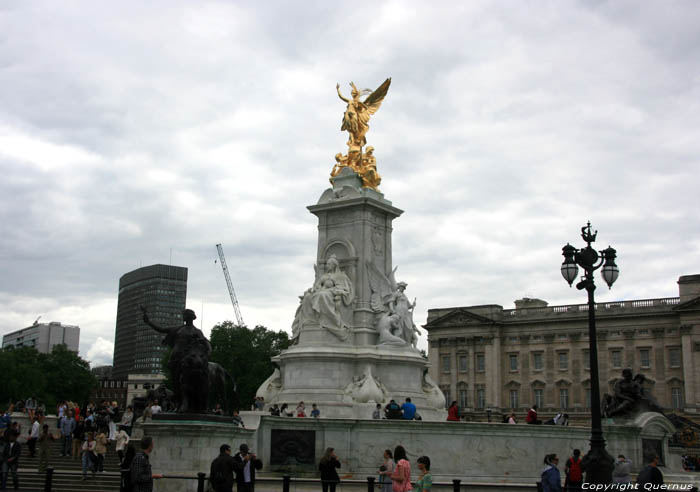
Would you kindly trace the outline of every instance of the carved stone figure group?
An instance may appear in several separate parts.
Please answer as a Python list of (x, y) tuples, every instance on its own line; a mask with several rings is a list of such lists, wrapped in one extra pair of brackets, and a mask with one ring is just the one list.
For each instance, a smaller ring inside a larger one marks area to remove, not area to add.
[(413, 321), (413, 311), (416, 305), (415, 298), (412, 304), (405, 293), (407, 284), (403, 282), (395, 282), (395, 268), (388, 277), (371, 261), (367, 261), (367, 272), (372, 292), (369, 304), (378, 317), (376, 327), (379, 334), (378, 345), (412, 345), (415, 349), (419, 332)]
[(603, 416), (612, 417), (616, 416), (625, 417), (631, 417), (640, 412), (649, 411), (663, 413), (663, 409), (654, 398), (653, 396), (644, 389), (643, 384), (646, 378), (643, 374), (638, 374), (633, 377), (632, 369), (624, 369), (622, 372), (622, 378), (615, 383), (614, 388), (614, 395), (604, 394), (601, 404)]
[(350, 310), (344, 309), (350, 307), (354, 298), (354, 290), (352, 282), (345, 272), (340, 269), (339, 263), (334, 254), (326, 262), (324, 274), (318, 275), (317, 269), (317, 279), (313, 287), (304, 292), (300, 299), (300, 304), (296, 312), (292, 327), (292, 342), (298, 341), (299, 336), (305, 325), (316, 324), (330, 332), (342, 341), (346, 340), (350, 334), (348, 314)]

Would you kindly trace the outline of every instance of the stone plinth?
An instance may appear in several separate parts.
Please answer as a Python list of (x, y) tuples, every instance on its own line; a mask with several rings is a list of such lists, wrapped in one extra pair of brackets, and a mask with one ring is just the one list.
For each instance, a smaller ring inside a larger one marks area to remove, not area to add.
[[(468, 483), (534, 484), (538, 481), (545, 453), (558, 453), (562, 470), (564, 461), (576, 447), (586, 453), (589, 447), (590, 429), (586, 427), (568, 427), (540, 425), (482, 423), (339, 419), (284, 418), (262, 415), (258, 429), (242, 429), (229, 424), (161, 420), (143, 425), (145, 432), (153, 437), (156, 445), (151, 459), (154, 473), (160, 473), (195, 476), (198, 471), (208, 472), (210, 463), (218, 454), (218, 447), (225, 442), (235, 449), (244, 441), (264, 460), (260, 476), (318, 477), (317, 464), (327, 447), (333, 447), (341, 462), (341, 474), (360, 480), (376, 475), (384, 449), (392, 449), (399, 444), (405, 447), (412, 465), (421, 454), (431, 457), (433, 480), (448, 482), (456, 478)], [(611, 455), (623, 454), (631, 459), (635, 470), (642, 468), (642, 439), (652, 437), (667, 441), (673, 429), (667, 419), (659, 414), (648, 413), (624, 424), (604, 425), (606, 448)], [(661, 468), (667, 483), (689, 483), (697, 480), (698, 474), (683, 474), (679, 457), (663, 447), (667, 466)], [(196, 484), (170, 480), (162, 491), (196, 490)], [(412, 480), (416, 479), (417, 469), (413, 467)], [(285, 460), (285, 454), (294, 457)]]
[[(307, 414), (312, 403), (316, 403), (324, 416), (357, 419), (370, 418), (376, 403), (385, 403), (394, 398), (400, 405), (409, 396), (416, 405), (423, 420), (446, 420), (446, 411), (442, 408), (436, 408), (430, 394), (425, 392), (422, 383), (427, 361), (417, 352), (388, 346), (338, 347), (309, 347), (295, 346), (274, 359), (283, 369), (280, 376), (281, 389), (273, 401), (288, 402), (292, 410), (299, 401), (305, 401)], [(362, 377), (371, 377), (382, 394), (364, 389)]]
[(409, 396), (423, 418), (429, 420), (444, 420), (446, 416), (444, 396), (427, 375), (428, 362), (415, 347), (415, 325), (412, 321), (412, 308), (401, 284), (395, 279), (392, 261), (392, 221), (403, 213), (379, 192), (362, 187), (360, 177), (348, 167), (333, 179), (333, 188), (324, 191), (317, 204), (307, 207), (318, 219), (317, 262), (312, 287), (303, 293), (292, 327), (294, 345), (274, 359), (279, 368), (258, 390), (257, 395), (264, 397), (267, 406), (286, 403), (293, 410), (301, 400), (305, 402), (308, 412), (312, 403), (316, 403), (324, 416), (338, 418), (364, 418), (370, 416), (377, 402), (385, 406), (392, 398), (400, 404)]

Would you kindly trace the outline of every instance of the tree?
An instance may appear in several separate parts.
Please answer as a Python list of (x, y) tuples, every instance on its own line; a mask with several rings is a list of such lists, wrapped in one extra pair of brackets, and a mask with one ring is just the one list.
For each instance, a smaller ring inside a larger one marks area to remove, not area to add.
[(97, 385), (97, 378), (90, 372), (89, 363), (75, 353), (68, 350), (65, 345), (57, 345), (50, 354), (42, 354), (32, 347), (10, 347), (0, 350), (0, 372), (3, 376), (0, 380), (0, 402), (13, 402), (33, 397), (44, 402), (49, 412), (61, 400), (71, 400), (81, 404), (88, 399), (91, 389)]
[(70, 350), (64, 345), (56, 345), (50, 354), (45, 355), (43, 366), (46, 375), (48, 387), (57, 400), (69, 400), (81, 404), (89, 399), (90, 391), (99, 384), (96, 376), (91, 373), (89, 363)]
[(237, 384), (238, 406), (246, 408), (252, 403), (258, 388), (273, 371), (274, 367), (270, 359), (289, 347), (289, 337), (287, 333), (282, 331), (278, 332), (272, 331), (262, 326), (257, 326), (252, 330), (244, 326), (239, 326), (230, 321), (226, 321), (216, 325), (212, 329), (210, 339), (212, 347), (211, 361), (218, 363), (229, 372)]

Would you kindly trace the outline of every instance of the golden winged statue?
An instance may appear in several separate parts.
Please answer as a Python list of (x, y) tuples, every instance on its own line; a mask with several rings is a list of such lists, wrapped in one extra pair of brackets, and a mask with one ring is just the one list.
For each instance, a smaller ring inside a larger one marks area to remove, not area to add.
[[(366, 134), (369, 129), (369, 119), (380, 107), (388, 91), (392, 78), (387, 78), (376, 90), (364, 89), (360, 90), (352, 81), (350, 84), (352, 88), (351, 99), (345, 98), (340, 91), (339, 83), (336, 87), (339, 98), (348, 104), (342, 119), (341, 131), (348, 131), (349, 135), (347, 144), (349, 149), (346, 157), (341, 154), (336, 155), (336, 164), (331, 173), (331, 178), (335, 177), (345, 167), (350, 167), (359, 174), (365, 187), (377, 190), (381, 178), (376, 170), (376, 159), (368, 148), (368, 153), (363, 153), (363, 148), (366, 144)], [(364, 101), (359, 100), (364, 94), (370, 94)]]

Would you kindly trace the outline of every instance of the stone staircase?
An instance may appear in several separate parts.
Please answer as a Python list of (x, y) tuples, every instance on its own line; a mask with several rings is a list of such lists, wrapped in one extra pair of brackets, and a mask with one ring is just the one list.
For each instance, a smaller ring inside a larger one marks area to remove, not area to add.
[[(96, 473), (94, 477), (88, 471), (87, 480), (82, 481), (82, 460), (69, 457), (60, 457), (61, 443), (59, 439), (52, 443), (49, 464), (54, 470), (51, 490), (57, 492), (118, 492), (120, 487), (120, 477), (119, 460), (113, 443), (108, 444), (104, 462), (104, 473)], [(38, 474), (38, 445), (36, 456), (31, 459), (27, 445), (23, 444), (21, 457), (19, 463), (18, 477), (21, 491), (45, 491), (45, 473)], [(12, 477), (8, 476), (7, 490), (12, 490)]]

